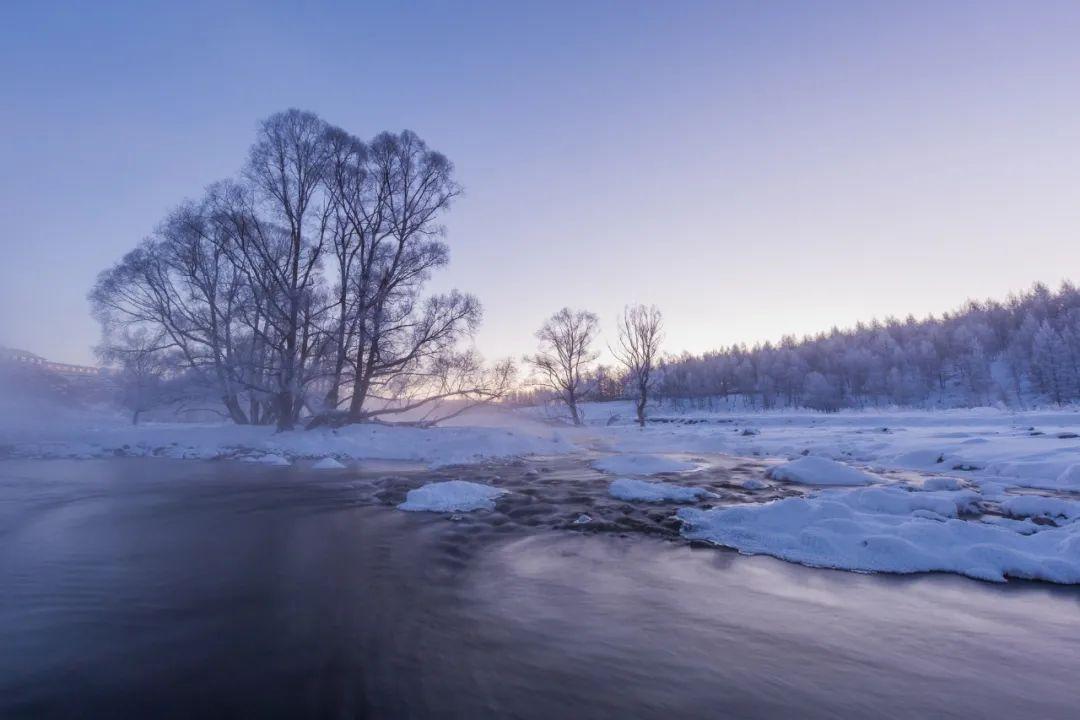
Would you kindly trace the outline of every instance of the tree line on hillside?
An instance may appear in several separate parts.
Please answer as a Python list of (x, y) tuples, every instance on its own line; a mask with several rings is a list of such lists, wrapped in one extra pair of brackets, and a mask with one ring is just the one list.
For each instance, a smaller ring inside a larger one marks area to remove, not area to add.
[(1063, 404), (1080, 400), (1080, 291), (1068, 282), (1055, 291), (1040, 283), (1004, 301), (970, 302), (958, 311), (920, 320), (911, 317), (857, 325), (849, 330), (836, 329), (799, 340), (786, 336), (778, 344), (766, 343), (749, 348), (739, 345), (697, 355), (686, 354), (664, 361), (656, 394), (670, 401), (702, 405), (713, 399), (726, 401), (737, 398), (747, 406), (765, 408), (801, 406), (825, 411), (886, 405), (925, 407), (1003, 405), (1020, 408), (1036, 404)]
[[(1056, 292), (1041, 283), (1004, 301), (969, 302), (958, 311), (919, 320), (912, 317), (860, 323), (850, 330), (837, 329), (802, 339), (786, 337), (776, 344), (767, 342), (751, 347), (737, 345), (705, 353), (651, 358), (646, 374), (632, 372), (619, 351), (614, 365), (595, 365), (595, 325), (578, 335), (581, 346), (593, 351), (580, 354), (575, 384), (546, 382), (512, 394), (513, 402), (528, 404), (551, 398), (566, 406), (573, 421), (580, 422), (581, 402), (633, 399), (638, 422), (644, 422), (646, 398), (680, 407), (706, 409), (803, 407), (828, 412), (849, 408), (904, 406), (924, 408), (999, 405), (1018, 408), (1080, 401), (1080, 291), (1067, 281)], [(623, 338), (630, 336), (626, 318), (620, 321), (619, 347), (624, 349)], [(573, 327), (567, 316), (561, 318), (564, 335)], [(658, 343), (648, 345), (658, 354)]]

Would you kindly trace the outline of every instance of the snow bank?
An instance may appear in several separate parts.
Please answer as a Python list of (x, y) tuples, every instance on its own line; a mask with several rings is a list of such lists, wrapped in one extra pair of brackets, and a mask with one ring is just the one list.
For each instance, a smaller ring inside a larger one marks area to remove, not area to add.
[(879, 482), (881, 479), (845, 465), (822, 457), (807, 456), (769, 469), (767, 474), (771, 479), (782, 481), (810, 485), (867, 485)]
[(951, 490), (959, 490), (964, 488), (963, 484), (958, 478), (948, 477), (932, 477), (924, 479), (920, 489), (928, 491)]
[(618, 499), (628, 501), (659, 502), (693, 502), (700, 498), (711, 494), (706, 489), (624, 478), (613, 481), (609, 488), (610, 495)]
[(498, 488), (468, 481), (454, 480), (449, 481), (430, 483), (408, 492), (405, 502), (398, 505), (398, 509), (408, 511), (429, 511), (434, 512), (469, 511), (494, 508), (494, 499), (505, 492)]
[(673, 473), (693, 471), (699, 468), (696, 464), (659, 455), (639, 454), (622, 454), (603, 458), (594, 462), (593, 467), (604, 472), (615, 474), (640, 475), (653, 475), (663, 473)]
[(277, 454), (264, 454), (264, 455), (247, 458), (248, 461), (273, 466), (288, 466), (292, 463), (286, 458)]
[(328, 455), (312, 465), (312, 469), (317, 470), (331, 470), (344, 469), (347, 467), (335, 458)]
[(16, 423), (0, 421), (0, 451), (16, 457), (73, 457), (86, 458), (124, 456), (212, 459), (251, 458), (265, 454), (294, 459), (303, 458), (375, 459), (425, 462), (433, 466), (475, 463), (497, 458), (564, 454), (578, 450), (563, 434), (524, 420), (518, 424), (512, 412), (491, 412), (474, 418), (478, 422), (502, 424), (426, 428), (375, 424), (357, 424), (335, 429), (331, 428), (277, 432), (271, 427), (239, 426), (227, 423), (147, 423), (134, 426), (105, 413), (58, 417), (55, 422)]
[(1010, 497), (1000, 503), (1002, 510), (1013, 517), (1022, 518), (1040, 517), (1052, 519), (1065, 519), (1069, 520), (1080, 519), (1080, 502), (1073, 500), (1033, 495), (1019, 495)]
[(685, 537), (713, 542), (749, 554), (765, 554), (806, 565), (869, 572), (911, 573), (940, 571), (956, 573), (983, 580), (1004, 581), (1006, 577), (1037, 579), (1060, 583), (1080, 583), (1080, 522), (1060, 527), (1036, 526), (1031, 523), (990, 523), (956, 518), (958, 514), (973, 507), (972, 491), (912, 492), (895, 486), (825, 492), (815, 497), (786, 499), (759, 505), (746, 505), (705, 511), (687, 508), (679, 511)]

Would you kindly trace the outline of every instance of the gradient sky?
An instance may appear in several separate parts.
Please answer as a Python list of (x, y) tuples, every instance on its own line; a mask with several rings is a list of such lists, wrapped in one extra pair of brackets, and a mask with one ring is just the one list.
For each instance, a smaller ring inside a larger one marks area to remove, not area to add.
[(1080, 2), (535, 2), (59, 3), (10, 0), (0, 6), (0, 211), (0, 342), (60, 360), (89, 361), (98, 335), (84, 298), (97, 273), (139, 242), (176, 203), (240, 169), (260, 117), (293, 106), (311, 110), (362, 137), (409, 127), (452, 159), (467, 193), (446, 219), (454, 261), (433, 285), (474, 291), (486, 305), (478, 345), (489, 357), (524, 353), (542, 319), (563, 305), (593, 309), (609, 331), (623, 303), (656, 302), (667, 316), (668, 350), (702, 351), (723, 344), (814, 332), (872, 317), (941, 312), (971, 297), (1002, 297), (1033, 282), (1080, 278)]

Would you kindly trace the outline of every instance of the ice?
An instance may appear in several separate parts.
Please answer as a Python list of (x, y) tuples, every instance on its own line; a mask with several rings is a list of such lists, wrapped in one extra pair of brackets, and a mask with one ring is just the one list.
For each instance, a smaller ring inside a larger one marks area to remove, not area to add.
[(625, 478), (621, 478), (612, 482), (609, 488), (609, 494), (617, 499), (628, 501), (659, 502), (693, 502), (702, 497), (711, 494), (705, 489)]
[(768, 472), (769, 477), (776, 480), (809, 485), (867, 485), (880, 481), (880, 479), (846, 465), (821, 457), (808, 456), (771, 468)]
[(929, 491), (942, 490), (959, 490), (963, 488), (963, 484), (958, 478), (948, 477), (932, 477), (924, 479), (920, 489)]
[(292, 463), (286, 458), (277, 454), (266, 454), (250, 458), (249, 461), (272, 466), (288, 466)]
[(409, 491), (405, 501), (397, 506), (399, 510), (440, 512), (461, 511), (469, 511), (494, 508), (494, 499), (505, 492), (501, 489), (478, 483), (459, 480), (452, 480), (426, 484), (420, 488)]
[(1017, 495), (1008, 498), (1000, 503), (1002, 510), (1011, 516), (1018, 518), (1031, 518), (1036, 517), (1071, 520), (1080, 519), (1080, 501), (1058, 498), (1033, 495)]
[(653, 475), (663, 473), (675, 473), (692, 471), (698, 468), (696, 464), (660, 455), (640, 454), (622, 454), (603, 458), (594, 462), (593, 466), (602, 471), (614, 474), (639, 475)]
[(939, 571), (956, 573), (984, 580), (1003, 581), (1008, 577), (1044, 580), (1059, 583), (1080, 583), (1080, 522), (1060, 527), (1045, 527), (1036, 532), (1019, 532), (1013, 527), (954, 517), (972, 505), (971, 491), (925, 493), (908, 491), (895, 486), (863, 489), (826, 491), (817, 496), (708, 510), (686, 508), (679, 511), (685, 537), (732, 547), (746, 554), (765, 554), (811, 566), (870, 572), (914, 573)]
[(312, 465), (312, 470), (330, 470), (345, 469), (347, 466), (340, 462), (335, 458), (331, 456), (328, 456), (321, 459)]

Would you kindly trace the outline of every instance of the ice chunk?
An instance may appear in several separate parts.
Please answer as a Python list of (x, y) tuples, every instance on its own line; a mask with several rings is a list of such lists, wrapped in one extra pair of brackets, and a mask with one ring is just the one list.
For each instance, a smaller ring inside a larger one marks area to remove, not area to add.
[(1033, 532), (1027, 525), (990, 523), (953, 518), (972, 502), (973, 492), (911, 492), (895, 487), (859, 489), (826, 491), (815, 497), (789, 498), (768, 503), (704, 510), (686, 508), (679, 511), (685, 537), (713, 542), (749, 554), (765, 554), (811, 566), (861, 571), (903, 573), (944, 571), (986, 580), (1003, 581), (1007, 577), (1038, 579), (1061, 583), (1080, 583), (1080, 522)]
[(963, 484), (958, 478), (946, 477), (929, 477), (923, 483), (920, 489), (928, 491), (953, 490), (959, 490), (963, 488)]
[(317, 470), (327, 470), (344, 469), (346, 466), (333, 457), (329, 456), (321, 459), (312, 466), (312, 469)]
[(809, 485), (866, 485), (879, 482), (880, 478), (826, 458), (815, 456), (805, 456), (784, 464), (773, 467), (767, 473), (768, 477), (776, 480)]
[(658, 482), (649, 482), (640, 480), (621, 478), (612, 482), (609, 488), (610, 495), (618, 499), (628, 501), (659, 502), (669, 501), (674, 502), (693, 502), (702, 497), (711, 494), (707, 490), (700, 488), (681, 486)]
[(286, 466), (291, 465), (290, 461), (286, 458), (277, 454), (265, 454), (263, 455), (250, 458), (247, 461), (273, 466)]
[(430, 511), (434, 512), (467, 511), (494, 508), (494, 499), (505, 492), (504, 490), (483, 484), (459, 480), (428, 483), (417, 489), (409, 491), (405, 502), (398, 505), (398, 509), (409, 511)]
[(1001, 502), (1002, 510), (1011, 516), (1019, 518), (1042, 517), (1056, 519), (1064, 518), (1070, 520), (1080, 518), (1080, 501), (1034, 495), (1012, 496)]

